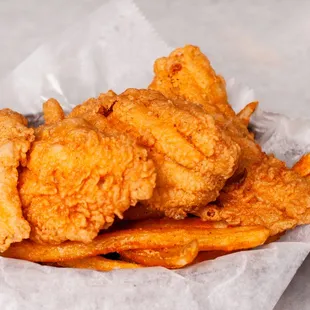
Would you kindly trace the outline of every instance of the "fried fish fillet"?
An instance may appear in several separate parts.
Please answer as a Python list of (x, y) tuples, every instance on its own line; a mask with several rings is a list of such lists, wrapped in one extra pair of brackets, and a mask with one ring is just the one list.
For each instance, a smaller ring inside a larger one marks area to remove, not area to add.
[[(230, 139), (216, 123), (214, 117), (206, 112), (202, 106), (197, 104), (190, 104), (181, 99), (175, 100), (169, 100), (158, 91), (148, 90), (128, 89), (122, 94), (117, 96), (112, 93), (101, 95), (98, 99), (108, 112), (107, 118), (112, 127), (127, 133), (137, 139), (138, 143), (147, 149), (150, 157), (155, 163), (157, 173), (156, 186), (152, 198), (141, 202), (152, 208), (165, 213), (167, 216), (179, 219), (186, 217), (187, 213), (192, 211), (216, 199), (225, 183), (234, 173), (239, 161), (240, 147)], [(88, 103), (89, 108), (93, 103)]]
[[(82, 116), (63, 118), (62, 113), (56, 113), (53, 118), (49, 113), (50, 109), (45, 110), (45, 118), (50, 120), (49, 125), (45, 125), (39, 128), (36, 133), (36, 138), (32, 145), (29, 155), (29, 160), (20, 177), (20, 193), (23, 205), (23, 212), (31, 227), (31, 239), (37, 242), (44, 243), (58, 244), (67, 240), (90, 242), (95, 238), (100, 230), (108, 227), (114, 220), (115, 215), (121, 218), (124, 211), (141, 200), (149, 199), (152, 195), (156, 177), (154, 164), (148, 157), (146, 150), (125, 134), (118, 132), (109, 126), (104, 116), (96, 115), (96, 122), (92, 123)], [(55, 107), (54, 111), (59, 108), (59, 103), (50, 101), (49, 104)], [(96, 127), (97, 122), (100, 126)]]
[(27, 128), (27, 120), (21, 115), (9, 109), (0, 110), (0, 198), (0, 252), (4, 251), (9, 247), (11, 243), (17, 242), (29, 237), (30, 227), (26, 220), (23, 218), (20, 199), (17, 189), (18, 177), (18, 166), (26, 164), (26, 154), (30, 147), (30, 145), (34, 138), (33, 129)]
[(259, 224), (269, 228), (273, 235), (300, 224), (310, 223), (310, 182), (286, 167), (284, 163), (271, 156), (266, 155), (255, 142), (253, 137), (247, 129), (248, 117), (256, 108), (256, 103), (249, 105), (238, 117), (228, 103), (223, 79), (217, 75), (212, 68), (208, 59), (200, 52), (199, 48), (192, 46), (185, 46), (174, 51), (167, 57), (161, 58), (156, 61), (154, 66), (155, 76), (150, 88), (162, 92), (168, 99), (175, 100), (179, 98), (201, 104), (209, 114), (215, 115), (215, 123), (235, 142), (241, 147), (241, 157), (238, 172), (227, 184), (218, 198), (216, 204), (200, 209), (197, 213), (207, 220), (224, 220), (233, 225), (246, 225)]

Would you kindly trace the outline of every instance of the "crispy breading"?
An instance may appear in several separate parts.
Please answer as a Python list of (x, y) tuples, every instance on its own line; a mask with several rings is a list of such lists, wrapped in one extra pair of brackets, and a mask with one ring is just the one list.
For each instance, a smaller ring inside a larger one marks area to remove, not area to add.
[(0, 110), (0, 198), (0, 252), (5, 251), (13, 242), (17, 242), (29, 237), (30, 227), (26, 220), (23, 217), (19, 195), (17, 190), (18, 178), (18, 168), (20, 165), (26, 165), (27, 159), (27, 153), (34, 138), (33, 129), (27, 128), (27, 120), (21, 115), (9, 109)]
[(121, 218), (124, 211), (141, 200), (149, 199), (152, 195), (156, 177), (154, 163), (148, 158), (147, 151), (126, 135), (110, 129), (104, 116), (98, 115), (96, 121), (101, 124), (100, 129), (82, 117), (70, 117), (50, 125), (45, 125), (38, 129), (36, 139), (31, 148), (28, 162), (20, 177), (20, 192), (25, 216), (31, 225), (31, 238), (37, 242), (43, 242), (57, 244), (67, 240), (89, 242), (96, 237), (100, 230), (108, 227), (113, 223), (115, 214)]
[(299, 224), (303, 224), (310, 223), (310, 180), (301, 177), (295, 172), (287, 168), (284, 163), (270, 155), (264, 159), (262, 163), (255, 165), (248, 170), (247, 175), (241, 183), (232, 184), (226, 187), (221, 194), (218, 200), (221, 204), (218, 206), (210, 206), (205, 209), (203, 218), (206, 220), (223, 220), (232, 225), (262, 225), (270, 229), (272, 235), (279, 233), (292, 228)]
[(156, 186), (152, 198), (141, 202), (157, 210), (164, 212), (167, 216), (179, 219), (186, 217), (187, 213), (216, 199), (226, 180), (232, 176), (238, 164), (240, 149), (215, 123), (213, 116), (207, 114), (201, 105), (187, 103), (182, 100), (169, 100), (157, 91), (129, 89), (112, 100), (110, 96), (102, 95), (98, 99), (108, 112), (107, 119), (112, 126), (129, 134), (138, 140), (141, 145), (147, 148), (149, 156), (155, 163), (157, 174)]
[(263, 225), (271, 230), (272, 234), (276, 234), (299, 224), (310, 223), (310, 183), (289, 169), (280, 161), (263, 153), (249, 132), (247, 127), (251, 113), (255, 110), (257, 103), (250, 104), (237, 116), (229, 105), (223, 81), (213, 70), (208, 59), (202, 54), (198, 47), (186, 46), (182, 49), (177, 49), (168, 56), (157, 60), (154, 67), (155, 77), (149, 88), (158, 90), (170, 99), (180, 98), (203, 105), (207, 113), (214, 115), (215, 122), (232, 140), (238, 144), (241, 150), (241, 155), (237, 172), (228, 182), (215, 203), (209, 206), (193, 211), (206, 219), (218, 221), (223, 219), (234, 225), (249, 225), (254, 224)]
[(250, 122), (250, 119), (253, 113), (254, 113), (258, 106), (258, 102), (256, 101), (257, 102), (252, 102), (246, 105), (237, 115), (240, 119), (241, 120), (243, 121), (246, 126), (248, 126)]
[(149, 87), (151, 89), (158, 90), (168, 98), (175, 99), (181, 98), (190, 102), (202, 104), (208, 113), (213, 114), (222, 114), (226, 117), (233, 117), (235, 114), (233, 110), (227, 103), (226, 85), (224, 79), (220, 76), (216, 74), (206, 56), (201, 53), (198, 47), (188, 45), (183, 48), (178, 48), (171, 53), (168, 57), (163, 57), (156, 60), (154, 67), (155, 77)]
[(248, 132), (246, 124), (235, 113), (228, 102), (227, 97), (224, 79), (215, 73), (207, 57), (201, 52), (199, 48), (191, 45), (188, 45), (183, 48), (179, 48), (175, 50), (167, 57), (160, 58), (155, 61), (154, 67), (155, 77), (148, 88), (159, 91), (171, 100), (182, 99), (194, 103), (201, 104), (209, 115), (212, 115), (215, 120), (216, 125), (220, 127), (230, 138), (240, 146), (241, 150), (241, 156), (238, 169), (236, 174), (242, 173), (247, 166), (261, 161), (263, 157), (259, 145), (255, 143), (253, 136)]
[(51, 124), (56, 123), (59, 121), (63, 120), (65, 116), (64, 112), (59, 103), (56, 99), (52, 98), (48, 99), (43, 105), (43, 110), (45, 122), (45, 124)]

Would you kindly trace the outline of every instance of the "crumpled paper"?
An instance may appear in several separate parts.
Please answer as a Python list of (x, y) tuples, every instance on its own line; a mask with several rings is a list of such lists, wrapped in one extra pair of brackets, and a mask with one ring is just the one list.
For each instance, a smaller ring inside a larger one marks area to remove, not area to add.
[(155, 59), (172, 51), (160, 38), (145, 19), (131, 0), (124, 0), (114, 1), (110, 0), (98, 9), (75, 23), (59, 35), (37, 49), (2, 81), (0, 87), (0, 107), (5, 107), (12, 103), (17, 111), (26, 114), (30, 114), (41, 111), (42, 102), (51, 97), (55, 98), (61, 102), (65, 108), (70, 108), (92, 96), (109, 89), (119, 92), (126, 88), (132, 87), (139, 88), (145, 87), (152, 77), (152, 67)]
[[(249, 309), (273, 309), (283, 292), (310, 251), (310, 226), (304, 226), (286, 234), (280, 241), (252, 250), (232, 254), (176, 271), (172, 271), (161, 268), (148, 268), (137, 270), (121, 270), (103, 273), (86, 270), (60, 269), (12, 259), (0, 258), (0, 309), (135, 309), (209, 309), (213, 310), (228, 309)], [(50, 97), (56, 97), (67, 110), (89, 97), (94, 96), (111, 88), (119, 92), (128, 87), (146, 87), (151, 80), (153, 60), (160, 56), (166, 55), (172, 50), (159, 37), (130, 0), (111, 1), (111, 0), (95, 11), (66, 30), (58, 37), (41, 46), (0, 83), (0, 107), (6, 107), (10, 101), (12, 108), (25, 114), (40, 112), (42, 102)], [(289, 120), (283, 116), (265, 113), (259, 109), (253, 117), (252, 125), (264, 149), (287, 160), (289, 164), (307, 150), (310, 140), (305, 133), (310, 128), (307, 124)], [(230, 79), (227, 84), (230, 102), (237, 111), (247, 103), (256, 99), (253, 91)]]

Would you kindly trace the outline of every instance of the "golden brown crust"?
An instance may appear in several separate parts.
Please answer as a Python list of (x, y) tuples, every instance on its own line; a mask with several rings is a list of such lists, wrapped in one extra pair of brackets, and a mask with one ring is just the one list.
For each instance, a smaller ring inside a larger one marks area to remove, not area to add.
[(52, 98), (48, 99), (43, 105), (43, 110), (45, 122), (45, 124), (53, 124), (58, 122), (59, 121), (63, 120), (65, 116), (64, 112), (59, 103), (56, 99)]
[(21, 163), (21, 165), (26, 165), (27, 161), (27, 152), (34, 138), (33, 129), (27, 128), (27, 120), (21, 115), (9, 109), (0, 110), (0, 198), (0, 253), (9, 247), (11, 243), (17, 242), (29, 237), (30, 230), (30, 226), (23, 217), (21, 207), (21, 203), (17, 189), (18, 179), (18, 173), (17, 169)]
[(208, 206), (203, 213), (205, 220), (216, 220), (223, 219), (229, 224), (238, 226), (257, 225), (262, 225), (270, 229), (272, 235), (274, 235), (294, 227), (299, 224), (310, 223), (310, 182), (306, 179), (301, 178), (297, 173), (287, 168), (284, 163), (272, 156), (266, 156), (262, 163), (254, 166), (249, 170), (247, 176), (241, 184), (233, 184), (225, 188), (219, 198), (220, 206)]
[(179, 48), (175, 50), (167, 57), (157, 59), (154, 65), (155, 76), (149, 87), (151, 89), (157, 90), (164, 94), (167, 98), (174, 99), (181, 98), (190, 102), (202, 104), (210, 114), (223, 114), (227, 117), (233, 117), (235, 114), (233, 110), (227, 103), (226, 85), (224, 79), (216, 74), (206, 56), (202, 54), (199, 48), (191, 45), (187, 45), (183, 48)]
[(29, 161), (20, 178), (20, 193), (24, 208), (24, 213), (32, 228), (31, 237), (35, 241), (57, 244), (67, 240), (89, 242), (96, 237), (100, 229), (108, 227), (113, 222), (115, 214), (121, 218), (123, 212), (138, 201), (148, 199), (152, 196), (156, 176), (153, 162), (148, 159), (147, 151), (141, 147), (136, 145), (135, 141), (109, 127), (106, 118), (100, 115), (88, 115), (89, 119), (83, 114), (78, 117), (70, 117), (51, 125), (46, 125), (41, 127), (33, 144), (30, 153)]
[[(167, 216), (180, 219), (186, 217), (187, 213), (216, 199), (220, 190), (224, 185), (227, 179), (232, 176), (235, 171), (239, 158), (240, 148), (219, 129), (211, 115), (206, 114), (202, 106), (185, 102), (181, 100), (167, 100), (160, 92), (149, 90), (128, 89), (122, 94), (114, 98), (112, 110), (108, 116), (108, 122), (120, 130), (124, 131), (138, 140), (141, 145), (147, 148), (149, 156), (155, 163), (157, 174), (156, 186), (152, 199), (142, 202), (155, 209), (164, 212)], [(102, 103), (106, 108), (110, 101), (106, 104), (103, 98)]]
[(237, 115), (240, 119), (241, 120), (243, 121), (246, 126), (248, 126), (250, 122), (250, 118), (257, 108), (259, 103), (256, 101), (257, 102), (252, 102), (246, 105)]
[(216, 74), (206, 56), (201, 52), (199, 48), (191, 45), (188, 45), (183, 48), (179, 48), (172, 52), (169, 56), (158, 59), (155, 63), (154, 68), (155, 76), (149, 88), (160, 92), (170, 99), (174, 100), (179, 98), (191, 102), (201, 104), (204, 108), (206, 112), (214, 117), (216, 125), (220, 127), (232, 140), (240, 146), (241, 150), (241, 154), (237, 174), (243, 173), (244, 169), (250, 165), (261, 161), (263, 157), (260, 147), (255, 142), (252, 135), (248, 132), (246, 122), (237, 117), (227, 100), (224, 78)]

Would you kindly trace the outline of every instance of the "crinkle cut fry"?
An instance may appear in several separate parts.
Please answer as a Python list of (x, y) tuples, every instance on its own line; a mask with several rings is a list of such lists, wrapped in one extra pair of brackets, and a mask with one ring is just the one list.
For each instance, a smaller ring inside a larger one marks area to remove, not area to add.
[(200, 251), (213, 250), (221, 250), (230, 251), (251, 248), (258, 246), (264, 243), (269, 236), (269, 230), (263, 227), (257, 226), (239, 227), (215, 229), (188, 228), (184, 229), (174, 228), (150, 229), (142, 229), (142, 228), (123, 230), (103, 234), (95, 238), (92, 242), (88, 244), (68, 241), (58, 245), (47, 245), (37, 244), (27, 240), (20, 243), (13, 244), (7, 251), (2, 254), (4, 257), (8, 257), (27, 260), (37, 262), (56, 262), (99, 255), (114, 252), (119, 252), (136, 249), (154, 249), (171, 248), (177, 246), (181, 246), (194, 240), (198, 241)]
[(65, 261), (57, 263), (54, 266), (64, 267), (69, 268), (73, 268), (90, 269), (100, 271), (110, 271), (120, 269), (130, 269), (139, 268), (144, 267), (138, 264), (123, 261), (115, 260), (111, 260), (103, 257), (97, 256), (93, 257), (89, 257), (80, 259), (72, 260)]
[[(221, 86), (221, 82), (216, 78), (208, 60), (196, 46), (186, 46), (173, 52), (169, 56), (156, 61), (154, 66), (155, 76), (150, 88), (161, 92), (169, 99), (175, 99), (179, 98), (203, 105), (209, 114), (215, 114), (216, 125), (220, 126), (223, 130), (242, 149), (238, 168), (234, 176), (229, 180), (217, 199), (219, 207), (214, 205), (206, 207), (205, 211), (196, 209), (193, 213), (201, 213), (206, 219), (215, 220), (224, 220), (233, 225), (262, 225), (269, 228), (273, 235), (301, 224), (310, 223), (310, 186), (307, 179), (302, 179), (294, 173), (278, 160), (265, 154), (254, 140), (252, 135), (247, 128), (248, 119), (255, 107), (255, 103), (251, 104), (242, 111), (238, 118), (234, 113), (228, 116), (227, 111), (232, 111), (226, 98), (221, 91), (217, 92), (219, 100), (214, 100), (214, 88), (210, 80), (217, 84), (217, 90), (225, 91)], [(234, 182), (247, 171), (246, 175), (241, 182)]]
[(137, 263), (142, 265), (151, 267), (154, 266), (159, 266), (164, 267), (170, 269), (174, 269), (181, 268), (193, 262), (197, 255), (199, 250), (198, 242), (194, 239), (193, 241), (183, 246), (169, 249), (155, 250), (131, 250), (125, 251), (120, 253), (122, 258), (131, 262)]

